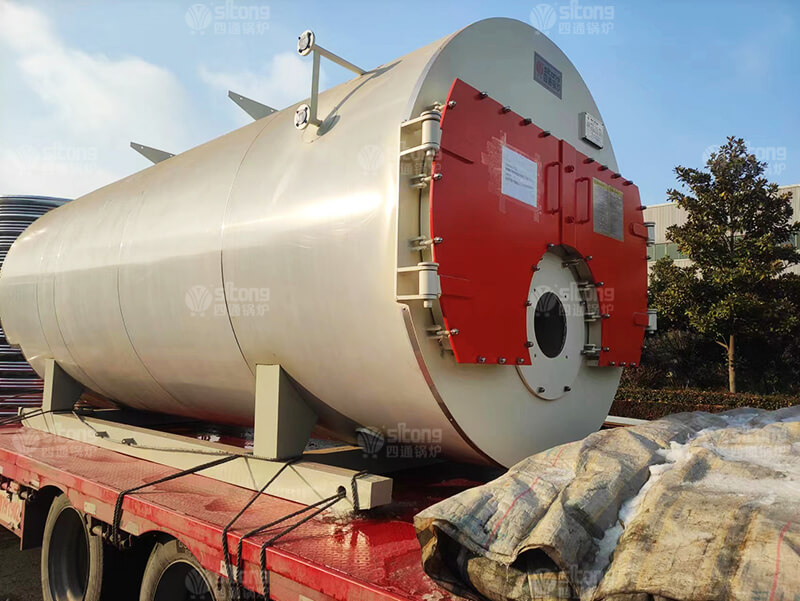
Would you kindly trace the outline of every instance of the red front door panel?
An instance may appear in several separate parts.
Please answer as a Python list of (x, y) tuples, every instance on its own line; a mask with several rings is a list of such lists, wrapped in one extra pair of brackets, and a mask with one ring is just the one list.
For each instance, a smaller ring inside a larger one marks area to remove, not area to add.
[(431, 182), (430, 197), (431, 237), (442, 237), (442, 242), (433, 247), (433, 258), (439, 265), (442, 294), (440, 301), (447, 330), (459, 330), (450, 340), (458, 363), (531, 364), (527, 346), (526, 305), (533, 269), (550, 245), (564, 245), (593, 256), (590, 266), (596, 278), (615, 289), (614, 301), (603, 306), (611, 316), (603, 326), (603, 345), (612, 349), (600, 357), (601, 365), (613, 361), (638, 362), (643, 327), (624, 327), (633, 322), (632, 312), (646, 309), (646, 269), (644, 240), (627, 234), (623, 242), (593, 233), (590, 207), (581, 195), (582, 186), (591, 192), (593, 176), (623, 191), (625, 226), (641, 220), (636, 186), (622, 186), (623, 179), (610, 180), (611, 173), (597, 175), (574, 148), (460, 80), (454, 81), (442, 119), (441, 151), (434, 164), (434, 172), (442, 175)]
[[(546, 250), (548, 243), (558, 243), (559, 229), (557, 214), (547, 210), (549, 192), (550, 211), (557, 210), (558, 190), (557, 174), (559, 153), (558, 141), (552, 137), (540, 137), (542, 130), (534, 125), (525, 125), (521, 117), (513, 112), (505, 112), (502, 105), (457, 79), (452, 86), (448, 101), (457, 103), (443, 114), (441, 152), (435, 164), (435, 171), (443, 175), (431, 185), (431, 235), (442, 237), (443, 242), (434, 247), (434, 261), (438, 262), (442, 291), (441, 304), (447, 328), (460, 330), (451, 342), (458, 362), (474, 363), (483, 357), (487, 363), (531, 363), (526, 343), (526, 302), (533, 268)], [(537, 163), (536, 206), (503, 193), (503, 147)]]
[[(593, 257), (588, 263), (595, 283), (603, 283), (597, 289), (601, 313), (609, 316), (602, 323), (602, 351), (599, 358), (599, 366), (639, 363), (645, 327), (647, 322), (647, 232), (643, 222), (638, 188), (618, 174), (589, 159), (562, 141), (563, 146), (576, 155), (574, 177), (569, 185), (575, 200), (575, 214), (574, 225), (576, 248), (583, 257)], [(620, 235), (619, 239), (603, 233), (610, 209), (598, 214), (605, 204), (594, 195), (603, 190), (603, 185), (613, 188), (622, 197), (621, 223), (614, 227)]]

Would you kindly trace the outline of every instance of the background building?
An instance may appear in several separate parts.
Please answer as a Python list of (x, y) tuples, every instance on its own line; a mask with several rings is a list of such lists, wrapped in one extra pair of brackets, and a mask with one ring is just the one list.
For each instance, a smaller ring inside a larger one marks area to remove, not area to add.
[[(686, 212), (671, 202), (647, 206), (643, 214), (645, 222), (655, 222), (655, 245), (649, 251), (648, 269), (657, 260), (663, 257), (668, 256), (674, 259), (677, 265), (685, 265), (690, 262), (677, 250), (677, 245), (667, 239), (667, 228), (672, 225), (682, 225), (686, 219)], [(783, 194), (789, 192), (793, 195), (791, 201), (795, 220), (800, 220), (800, 184), (779, 187), (779, 191)], [(794, 234), (793, 244), (800, 247), (800, 234)], [(800, 264), (789, 269), (794, 272), (800, 273)]]

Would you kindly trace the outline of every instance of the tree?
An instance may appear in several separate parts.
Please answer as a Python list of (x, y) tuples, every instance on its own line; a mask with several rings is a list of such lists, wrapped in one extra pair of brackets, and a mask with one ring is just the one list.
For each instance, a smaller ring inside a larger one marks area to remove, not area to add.
[[(729, 391), (736, 392), (737, 338), (742, 335), (778, 336), (795, 329), (799, 300), (796, 294), (795, 278), (779, 276), (787, 266), (800, 263), (800, 254), (790, 241), (800, 224), (792, 221), (792, 209), (789, 196), (779, 194), (778, 185), (767, 181), (764, 174), (767, 165), (748, 152), (744, 140), (731, 137), (718, 151), (711, 154), (703, 170), (679, 166), (674, 169), (682, 190), (670, 189), (667, 197), (687, 213), (686, 223), (668, 228), (667, 236), (692, 263), (684, 267), (677, 266), (668, 258), (659, 260), (651, 271), (652, 304), (667, 321), (713, 337), (726, 353)], [(784, 284), (792, 290), (785, 293)]]

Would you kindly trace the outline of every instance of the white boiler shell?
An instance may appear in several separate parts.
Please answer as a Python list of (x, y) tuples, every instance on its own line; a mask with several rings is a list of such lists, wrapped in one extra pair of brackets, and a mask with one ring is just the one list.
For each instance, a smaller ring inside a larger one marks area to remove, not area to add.
[[(417, 202), (417, 193), (399, 173), (400, 125), (434, 103), (444, 101), (456, 76), (488, 94), (598, 161), (618, 170), (610, 141), (598, 150), (579, 138), (578, 114), (601, 116), (579, 73), (551, 40), (530, 26), (510, 19), (488, 19), (320, 94), (318, 111), (325, 125), (298, 131), (293, 124), (295, 105), (93, 192), (39, 218), (12, 247), (0, 277), (0, 315), (8, 340), (17, 344), (40, 375), (46, 358), (53, 358), (82, 384), (127, 406), (230, 423), (253, 424), (255, 365), (278, 363), (291, 375), (327, 426), (347, 439), (358, 425), (410, 433), (435, 443), (431, 450), (460, 459), (511, 464), (539, 450), (586, 435), (603, 423), (618, 383), (620, 369), (582, 366), (571, 392), (555, 400), (541, 399), (527, 390), (514, 366), (458, 364), (424, 330), (430, 314), (418, 303), (397, 303), (396, 292), (398, 254), (413, 233), (398, 218), (398, 207)], [(535, 51), (563, 72), (563, 100), (533, 80)], [(203, 312), (204, 299), (186, 297), (193, 290), (211, 294), (211, 303)], [(251, 311), (252, 298), (269, 310)]]

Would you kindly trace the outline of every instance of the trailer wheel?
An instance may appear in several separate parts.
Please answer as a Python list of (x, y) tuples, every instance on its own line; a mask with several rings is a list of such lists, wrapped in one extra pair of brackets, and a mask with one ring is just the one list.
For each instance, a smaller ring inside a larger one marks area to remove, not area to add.
[(107, 568), (106, 546), (101, 537), (91, 535), (82, 513), (73, 507), (65, 495), (61, 494), (53, 500), (45, 524), (42, 545), (41, 577), (44, 601), (100, 601), (103, 589), (104, 573)]
[(227, 586), (218, 586), (218, 577), (205, 569), (188, 549), (176, 539), (155, 544), (146, 566), (140, 594), (140, 601), (230, 601)]

